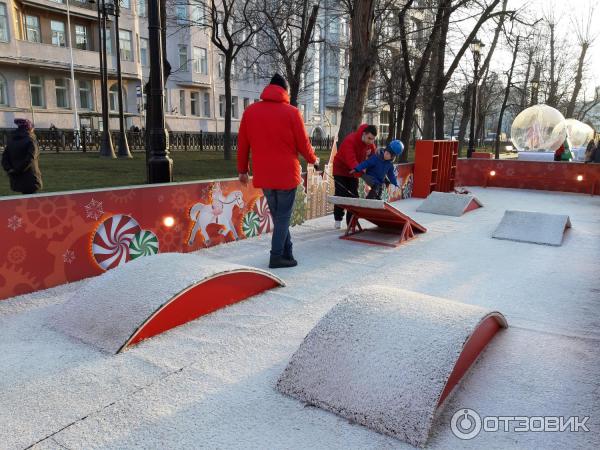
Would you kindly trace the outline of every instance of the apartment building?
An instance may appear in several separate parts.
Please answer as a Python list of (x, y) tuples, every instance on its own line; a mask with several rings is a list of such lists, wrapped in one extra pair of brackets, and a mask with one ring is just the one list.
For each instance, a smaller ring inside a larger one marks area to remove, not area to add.
[[(53, 125), (59, 128), (88, 127), (92, 129), (102, 129), (99, 53), (100, 45), (97, 2), (90, 0), (40, 0), (0, 0), (0, 128), (11, 128), (15, 117), (31, 118), (37, 128), (47, 128)], [(172, 131), (223, 131), (225, 104), (223, 75), (224, 59), (211, 42), (209, 31), (197, 25), (208, 21), (203, 3), (187, 0), (168, 4), (167, 56), (173, 70), (166, 85), (165, 100), (166, 125)], [(308, 131), (314, 136), (335, 135), (338, 129), (348, 80), (350, 28), (348, 19), (331, 7), (335, 2), (327, 0), (320, 14), (316, 31), (323, 41), (313, 47), (299, 106), (305, 118)], [(147, 0), (121, 0), (120, 30), (115, 29), (114, 17), (108, 15), (107, 36), (110, 120), (110, 129), (118, 129), (118, 103), (116, 76), (116, 33), (119, 32), (122, 66), (124, 106), (127, 127), (145, 125), (144, 109), (145, 97), (143, 90), (149, 75)], [(257, 70), (256, 65), (240, 59), (234, 62), (232, 88), (232, 130), (236, 132), (245, 107), (258, 100), (267, 80), (268, 69)], [(366, 108), (365, 121), (385, 127), (385, 107), (372, 98)]]

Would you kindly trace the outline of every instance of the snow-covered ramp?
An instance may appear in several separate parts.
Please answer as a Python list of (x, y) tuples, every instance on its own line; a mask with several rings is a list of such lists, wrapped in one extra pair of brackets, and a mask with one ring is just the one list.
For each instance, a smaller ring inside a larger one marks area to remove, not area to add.
[(305, 338), (278, 381), (277, 388), (280, 392), (330, 411), (375, 430), (421, 447), (426, 443), (436, 410), (498, 330), (507, 326), (502, 314), (479, 307), (446, 300), (409, 291), (381, 286), (368, 286), (342, 295), (339, 303), (324, 316)]
[(259, 269), (234, 264), (193, 254), (166, 253), (137, 259), (92, 279), (73, 295), (65, 304), (61, 305), (49, 321), (49, 326), (57, 330), (106, 352), (118, 353), (139, 342), (204, 315), (272, 288), (286, 285), (282, 280), (268, 272)]
[(441, 192), (434, 191), (425, 199), (417, 209), (418, 212), (421, 212), (458, 217), (472, 210), (482, 207), (482, 203), (473, 195), (469, 194), (461, 194)]

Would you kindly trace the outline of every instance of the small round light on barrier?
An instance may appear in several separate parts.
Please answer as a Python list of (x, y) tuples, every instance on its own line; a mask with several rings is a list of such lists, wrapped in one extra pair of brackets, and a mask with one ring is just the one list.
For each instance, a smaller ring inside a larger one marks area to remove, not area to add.
[(493, 170), (489, 172), (489, 175), (493, 177), (494, 176), (496, 175), (496, 171)]
[(580, 181), (579, 182), (583, 180), (583, 176), (582, 175), (578, 175), (576, 179), (578, 180), (576, 181)]
[(168, 216), (163, 219), (163, 225), (167, 227), (173, 227), (175, 223), (175, 219), (171, 216)]

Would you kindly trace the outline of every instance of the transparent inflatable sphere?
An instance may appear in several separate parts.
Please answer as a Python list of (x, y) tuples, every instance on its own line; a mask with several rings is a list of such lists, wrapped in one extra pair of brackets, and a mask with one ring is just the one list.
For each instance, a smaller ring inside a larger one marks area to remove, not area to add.
[(554, 151), (559, 148), (566, 138), (566, 131), (565, 120), (562, 114), (557, 110), (549, 106), (541, 104), (530, 107), (518, 114), (512, 124), (511, 131), (511, 141), (518, 151)]
[(594, 130), (590, 126), (575, 119), (570, 118), (565, 121), (567, 133), (569, 138), (569, 141), (573, 147), (585, 147), (588, 143), (594, 136)]

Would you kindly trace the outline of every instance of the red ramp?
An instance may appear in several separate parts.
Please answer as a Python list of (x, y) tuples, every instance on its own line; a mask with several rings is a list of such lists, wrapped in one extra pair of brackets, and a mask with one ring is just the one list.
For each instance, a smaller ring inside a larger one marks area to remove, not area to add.
[[(425, 227), (421, 225), (385, 201), (334, 196), (328, 197), (329, 202), (342, 207), (353, 214), (345, 234), (340, 238), (359, 242), (392, 247), (396, 247), (409, 240), (414, 238), (416, 234), (427, 232)], [(367, 220), (377, 226), (376, 228), (365, 229), (359, 224), (359, 219)]]
[(282, 280), (270, 273), (259, 269), (232, 264), (198, 255), (168, 253), (137, 259), (90, 280), (63, 305), (51, 319), (50, 326), (55, 329), (106, 352), (119, 353), (143, 340), (157, 335), (202, 316), (270, 289), (286, 285)]

